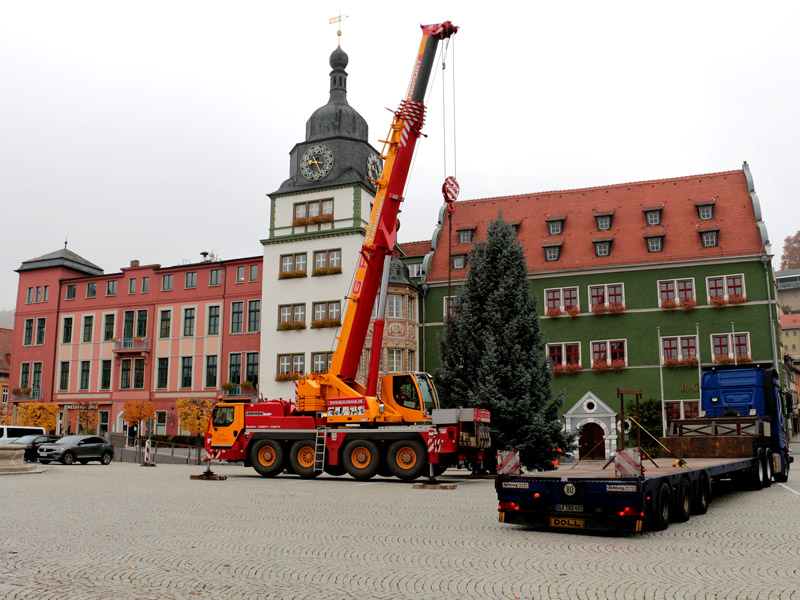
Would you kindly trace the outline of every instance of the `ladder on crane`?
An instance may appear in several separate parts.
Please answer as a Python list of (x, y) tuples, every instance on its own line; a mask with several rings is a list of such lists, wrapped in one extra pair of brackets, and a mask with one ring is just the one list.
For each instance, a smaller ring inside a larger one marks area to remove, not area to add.
[(315, 446), (315, 450), (314, 473), (323, 473), (325, 462), (326, 442), (327, 428), (316, 428)]

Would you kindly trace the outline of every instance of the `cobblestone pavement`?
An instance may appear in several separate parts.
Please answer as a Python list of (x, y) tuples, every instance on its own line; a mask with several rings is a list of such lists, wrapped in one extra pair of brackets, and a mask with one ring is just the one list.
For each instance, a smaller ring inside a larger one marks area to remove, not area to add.
[(552, 599), (800, 598), (800, 464), (786, 483), (758, 492), (734, 492), (714, 499), (709, 512), (661, 532), (617, 537), (544, 532), (498, 523), (493, 481), (460, 479), (456, 490), (414, 490), (410, 484), (380, 479), (361, 483), (345, 477), (304, 480), (285, 475), (269, 481), (238, 465), (225, 465), (214, 469), (229, 476), (227, 481), (189, 481), (189, 475), (201, 472), (198, 466), (161, 465), (154, 469), (119, 463), (104, 465), (53, 466), (40, 474), (0, 477), (0, 599), (316, 599)]

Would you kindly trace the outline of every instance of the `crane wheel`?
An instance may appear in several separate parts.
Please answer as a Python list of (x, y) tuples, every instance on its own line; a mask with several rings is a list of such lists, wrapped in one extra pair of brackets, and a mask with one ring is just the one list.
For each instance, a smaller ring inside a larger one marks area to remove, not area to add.
[(355, 440), (345, 445), (343, 452), (343, 460), (345, 471), (356, 479), (363, 480), (369, 479), (375, 475), (378, 469), (380, 460), (379, 451), (377, 445), (373, 442), (369, 440)]
[(387, 464), (390, 471), (397, 478), (408, 481), (420, 477), (424, 472), (427, 461), (427, 457), (425, 449), (422, 443), (416, 440), (399, 440), (390, 445), (387, 457)]
[(313, 478), (320, 474), (314, 470), (316, 454), (313, 442), (300, 440), (295, 442), (291, 447), (290, 451), (289, 460), (293, 471), (303, 478)]
[(273, 477), (279, 474), (283, 469), (283, 449), (279, 442), (272, 440), (259, 440), (253, 446), (250, 455), (252, 465), (259, 474), (265, 477)]

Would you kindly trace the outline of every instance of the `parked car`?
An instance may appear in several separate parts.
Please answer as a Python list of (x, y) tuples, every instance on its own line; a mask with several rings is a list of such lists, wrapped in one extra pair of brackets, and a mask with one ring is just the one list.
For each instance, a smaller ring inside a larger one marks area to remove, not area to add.
[(11, 443), (11, 441), (27, 435), (37, 434), (42, 435), (46, 433), (45, 429), (42, 427), (16, 426), (10, 425), (0, 425), (0, 445)]
[(62, 437), (58, 435), (32, 435), (25, 435), (9, 443), (16, 445), (25, 445), (24, 460), (28, 462), (36, 462), (38, 447), (43, 444), (56, 442)]
[(83, 464), (93, 460), (99, 461), (106, 466), (114, 459), (114, 446), (103, 437), (89, 435), (67, 435), (56, 442), (39, 446), (37, 455), (39, 462), (46, 464), (57, 460), (67, 465), (72, 464), (77, 461)]

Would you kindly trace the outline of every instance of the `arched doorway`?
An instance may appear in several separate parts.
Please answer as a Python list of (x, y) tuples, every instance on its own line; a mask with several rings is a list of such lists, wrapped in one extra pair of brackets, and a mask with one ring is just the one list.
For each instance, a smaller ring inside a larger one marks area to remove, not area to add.
[(579, 441), (579, 459), (605, 459), (605, 443), (603, 442), (604, 432), (601, 426), (596, 423), (588, 422), (582, 426)]

